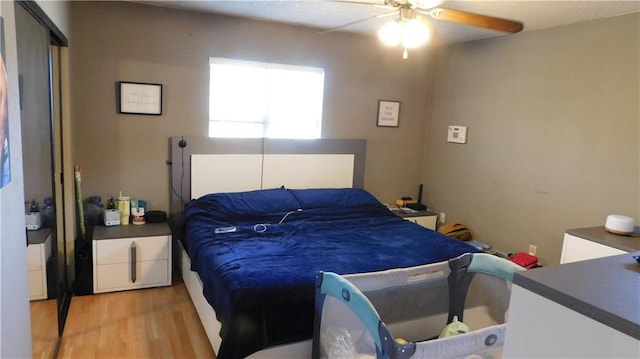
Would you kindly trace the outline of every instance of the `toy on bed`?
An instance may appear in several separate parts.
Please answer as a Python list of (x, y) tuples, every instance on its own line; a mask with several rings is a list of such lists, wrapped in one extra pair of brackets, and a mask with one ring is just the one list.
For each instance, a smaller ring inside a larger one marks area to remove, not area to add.
[(506, 329), (506, 315), (510, 294), (510, 285), (513, 273), (524, 269), (505, 259), (482, 253), (469, 253), (447, 261), (417, 267), (343, 276), (325, 272), (318, 273), (316, 287), (316, 312), (313, 343), (313, 358), (462, 358), (466, 357), (483, 358), (495, 358), (501, 356)]

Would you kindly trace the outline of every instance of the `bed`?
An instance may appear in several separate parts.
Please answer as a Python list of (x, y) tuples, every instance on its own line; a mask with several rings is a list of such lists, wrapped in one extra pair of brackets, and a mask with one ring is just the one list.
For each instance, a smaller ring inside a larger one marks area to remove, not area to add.
[[(210, 148), (199, 144), (185, 156), (185, 147), (178, 145), (182, 137), (173, 137), (172, 142), (172, 221), (179, 251), (181, 273), (218, 358), (269, 357), (310, 357), (313, 332), (315, 277), (320, 270), (342, 274), (359, 273), (410, 267), (443, 261), (477, 250), (471, 246), (404, 220), (392, 213), (372, 195), (363, 189), (364, 151), (362, 140), (318, 140), (310, 142), (250, 140), (232, 142), (233, 146), (222, 146), (217, 142)], [(188, 144), (216, 140), (186, 139)], [(247, 142), (247, 149), (238, 149), (238, 142)], [(184, 185), (187, 171), (190, 176), (188, 190)], [(279, 348), (288, 348), (292, 351), (278, 352)], [(242, 178), (232, 172), (242, 170)], [(194, 200), (184, 200), (188, 192)]]

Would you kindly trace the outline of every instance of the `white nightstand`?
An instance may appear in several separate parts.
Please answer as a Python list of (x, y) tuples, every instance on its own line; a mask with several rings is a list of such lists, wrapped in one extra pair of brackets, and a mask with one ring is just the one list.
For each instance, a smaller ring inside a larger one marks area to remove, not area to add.
[(29, 300), (48, 299), (48, 283), (47, 262), (51, 256), (52, 252), (51, 243), (51, 228), (42, 228), (36, 231), (27, 231), (28, 244), (27, 248), (28, 270), (29, 292)]
[(419, 211), (411, 213), (406, 214), (398, 211), (394, 211), (392, 212), (406, 220), (408, 220), (429, 229), (436, 230), (437, 217), (436, 213), (429, 211)]
[(171, 232), (167, 223), (155, 223), (151, 224), (116, 226), (110, 227), (98, 226), (94, 228), (92, 245), (93, 255), (93, 292), (97, 293), (171, 285)]

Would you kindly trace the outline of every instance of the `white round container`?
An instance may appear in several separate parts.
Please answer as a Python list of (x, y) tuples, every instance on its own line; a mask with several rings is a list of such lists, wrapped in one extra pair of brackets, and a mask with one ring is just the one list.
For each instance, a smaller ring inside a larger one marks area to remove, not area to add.
[(634, 231), (635, 225), (634, 220), (630, 217), (619, 215), (608, 215), (606, 219), (605, 225), (605, 229), (610, 232), (615, 234), (624, 235), (631, 235)]

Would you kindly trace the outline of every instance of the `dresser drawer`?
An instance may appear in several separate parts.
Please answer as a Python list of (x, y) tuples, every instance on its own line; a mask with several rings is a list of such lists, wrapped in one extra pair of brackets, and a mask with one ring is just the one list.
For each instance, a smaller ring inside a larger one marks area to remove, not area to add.
[(565, 233), (564, 237), (560, 263), (562, 264), (610, 256), (627, 253), (628, 252), (622, 250), (592, 241)]
[(169, 271), (170, 267), (168, 260), (164, 260), (140, 261), (135, 262), (135, 281), (133, 281), (132, 265), (129, 262), (99, 265), (95, 267), (96, 272), (95, 274), (94, 293), (104, 292), (149, 287), (164, 285), (168, 285), (172, 282)]
[(32, 271), (37, 270), (41, 270), (43, 265), (42, 260), (42, 245), (28, 245), (27, 248), (28, 270)]
[(39, 270), (28, 270), (29, 292), (29, 296), (30, 300), (45, 299), (47, 298), (45, 278), (43, 278), (43, 271)]
[(136, 257), (137, 261), (146, 261), (164, 259), (168, 259), (169, 255), (169, 248), (170, 236), (152, 236), (148, 237), (124, 238), (105, 240), (98, 240), (94, 242), (95, 246), (95, 260), (97, 265), (124, 263), (129, 263), (131, 259), (131, 248), (133, 243), (136, 249)]

